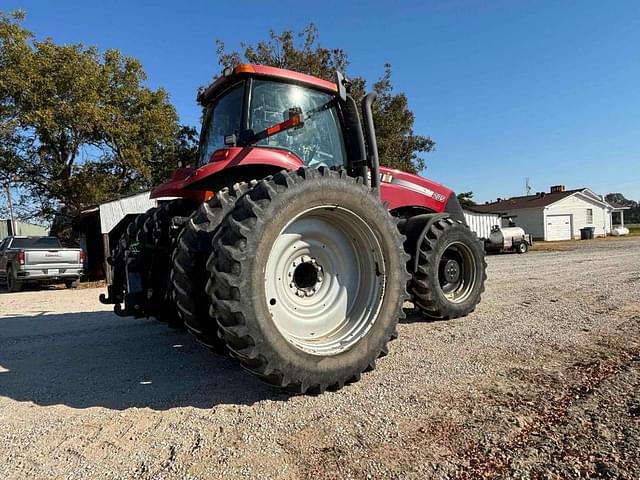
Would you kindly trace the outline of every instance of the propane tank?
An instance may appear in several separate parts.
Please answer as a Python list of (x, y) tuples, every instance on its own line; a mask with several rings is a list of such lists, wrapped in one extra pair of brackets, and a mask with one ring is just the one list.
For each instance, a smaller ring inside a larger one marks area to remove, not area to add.
[(625, 227), (617, 226), (612, 229), (611, 234), (614, 236), (621, 236), (628, 235), (629, 233), (629, 229)]
[(494, 226), (491, 231), (489, 241), (493, 247), (508, 248), (512, 246), (514, 240), (521, 240), (525, 238), (525, 231), (520, 227), (504, 227)]

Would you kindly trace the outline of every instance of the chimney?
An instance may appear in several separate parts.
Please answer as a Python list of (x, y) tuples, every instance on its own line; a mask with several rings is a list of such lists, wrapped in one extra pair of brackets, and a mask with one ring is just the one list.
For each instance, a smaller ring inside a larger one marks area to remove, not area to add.
[(557, 193), (564, 192), (565, 188), (565, 186), (563, 185), (555, 185), (550, 187), (550, 193)]
[(497, 199), (497, 202), (501, 202), (502, 200), (499, 196)]

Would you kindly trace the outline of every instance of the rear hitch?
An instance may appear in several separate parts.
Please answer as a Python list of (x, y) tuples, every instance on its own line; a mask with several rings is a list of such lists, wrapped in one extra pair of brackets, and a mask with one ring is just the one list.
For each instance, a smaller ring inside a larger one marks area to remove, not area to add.
[(114, 293), (113, 289), (113, 285), (107, 285), (107, 296), (103, 292), (99, 296), (99, 301), (104, 304), (117, 304), (122, 302), (122, 296)]

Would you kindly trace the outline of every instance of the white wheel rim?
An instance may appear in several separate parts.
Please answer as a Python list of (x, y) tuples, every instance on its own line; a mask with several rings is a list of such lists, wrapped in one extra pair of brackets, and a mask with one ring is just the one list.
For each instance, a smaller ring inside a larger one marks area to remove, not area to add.
[(365, 220), (352, 211), (342, 207), (324, 205), (301, 212), (283, 228), (273, 244), (265, 270), (265, 293), (267, 305), (273, 321), (279, 331), (288, 341), (299, 349), (315, 355), (333, 355), (348, 350), (365, 336), (377, 319), (382, 303), (386, 281), (384, 257), (380, 244), (374, 232)]
[[(454, 241), (447, 245), (439, 261), (438, 278), (441, 290), (447, 300), (453, 303), (462, 303), (468, 299), (476, 284), (476, 262), (472, 251), (469, 246), (462, 242), (458, 241)], [(454, 278), (447, 278), (447, 271), (451, 261), (455, 261), (454, 268)]]

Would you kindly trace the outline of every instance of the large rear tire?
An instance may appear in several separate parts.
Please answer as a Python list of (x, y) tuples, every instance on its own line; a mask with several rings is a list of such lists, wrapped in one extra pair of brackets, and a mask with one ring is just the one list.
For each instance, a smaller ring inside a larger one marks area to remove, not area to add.
[(462, 222), (447, 218), (435, 221), (419, 242), (419, 254), (417, 270), (409, 283), (409, 290), (415, 307), (428, 318), (445, 319), (464, 317), (473, 311), (480, 300), (486, 278), (486, 265), (483, 246), (475, 234)]
[(242, 182), (220, 190), (215, 197), (204, 203), (192, 214), (178, 238), (172, 261), (171, 279), (175, 304), (179, 315), (184, 323), (200, 342), (211, 349), (220, 350), (225, 347), (218, 337), (216, 323), (210, 316), (210, 300), (205, 290), (209, 275), (206, 269), (206, 263), (211, 251), (211, 244), (215, 233), (223, 220), (232, 209), (237, 199), (254, 185)]
[(237, 201), (235, 208), (226, 218), (213, 240), (213, 251), (206, 265), (211, 275), (207, 289), (222, 338), (232, 354), (247, 369), (266, 382), (299, 393), (320, 393), (327, 389), (336, 390), (351, 382), (359, 380), (361, 373), (374, 368), (376, 359), (387, 352), (387, 344), (396, 333), (397, 320), (404, 317), (402, 306), (408, 296), (405, 289), (408, 279), (402, 236), (386, 208), (359, 179), (350, 177), (343, 171), (302, 168), (295, 172), (282, 172), (263, 180)]
[(186, 199), (177, 199), (161, 205), (147, 218), (137, 235), (140, 251), (142, 268), (141, 277), (146, 299), (145, 313), (175, 328), (181, 327), (183, 323), (178, 314), (173, 297), (173, 290), (170, 276), (171, 272), (171, 260), (179, 232), (174, 230), (183, 228), (183, 224), (173, 221), (180, 218), (189, 217), (197, 206), (196, 202)]

